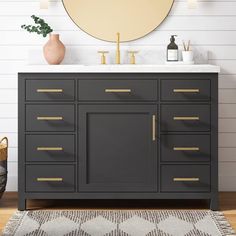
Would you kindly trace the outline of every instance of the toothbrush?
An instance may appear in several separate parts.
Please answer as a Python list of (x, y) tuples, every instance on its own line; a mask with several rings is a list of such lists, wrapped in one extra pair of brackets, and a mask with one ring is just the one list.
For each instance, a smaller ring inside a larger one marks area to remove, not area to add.
[(191, 50), (190, 49), (190, 40), (188, 40), (187, 51)]
[(183, 39), (183, 43), (184, 51), (189, 51), (190, 49), (190, 40), (188, 40), (187, 46), (184, 41)]
[(182, 41), (183, 43), (184, 51), (187, 51), (186, 46), (184, 40)]

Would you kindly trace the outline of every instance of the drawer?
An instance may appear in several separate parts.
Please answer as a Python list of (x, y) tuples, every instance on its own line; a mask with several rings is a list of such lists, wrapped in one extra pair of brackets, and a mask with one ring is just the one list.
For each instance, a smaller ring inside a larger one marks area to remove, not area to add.
[(157, 100), (157, 80), (117, 80), (80, 80), (79, 83), (78, 93), (79, 100), (90, 101), (144, 101)]
[(210, 92), (210, 80), (161, 80), (161, 100), (166, 101), (206, 101), (210, 100), (211, 95)]
[(74, 165), (27, 165), (26, 168), (26, 191), (29, 192), (74, 192), (75, 190), (75, 169)]
[(74, 105), (26, 105), (26, 130), (29, 131), (74, 131), (75, 129), (75, 109)]
[(206, 165), (162, 165), (161, 168), (161, 191), (164, 192), (209, 192), (210, 190), (210, 166)]
[(29, 101), (73, 101), (75, 98), (75, 81), (73, 80), (49, 80), (39, 79), (37, 80), (26, 80), (26, 100)]
[(161, 108), (161, 131), (210, 131), (210, 105), (162, 105)]
[(26, 138), (26, 161), (31, 162), (65, 162), (75, 161), (75, 136), (73, 135), (27, 135)]
[(192, 135), (184, 134), (182, 135), (161, 135), (161, 161), (171, 162), (179, 162), (183, 161), (188, 162), (203, 162), (210, 161), (210, 135)]

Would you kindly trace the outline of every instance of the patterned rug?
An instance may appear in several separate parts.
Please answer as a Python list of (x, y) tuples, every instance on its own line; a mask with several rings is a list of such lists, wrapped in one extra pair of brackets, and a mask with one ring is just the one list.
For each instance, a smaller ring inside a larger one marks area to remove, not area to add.
[(18, 212), (14, 215), (12, 217), (4, 229), (3, 236), (89, 236), (173, 236), (227, 236), (236, 235), (222, 213), (203, 210), (65, 210), (41, 210), (37, 211), (32, 211)]

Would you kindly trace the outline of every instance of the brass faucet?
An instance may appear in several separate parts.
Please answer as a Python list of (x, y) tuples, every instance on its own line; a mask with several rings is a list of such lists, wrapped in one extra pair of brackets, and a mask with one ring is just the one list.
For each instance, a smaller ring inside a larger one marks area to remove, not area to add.
[(116, 64), (120, 64), (120, 34), (121, 33), (117, 32), (117, 42), (116, 57)]

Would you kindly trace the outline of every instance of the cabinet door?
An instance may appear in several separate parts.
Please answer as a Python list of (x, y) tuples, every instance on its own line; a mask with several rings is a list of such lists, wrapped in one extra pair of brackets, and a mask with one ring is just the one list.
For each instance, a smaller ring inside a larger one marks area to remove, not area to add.
[(79, 105), (79, 192), (157, 192), (157, 151), (156, 126), (157, 105)]

